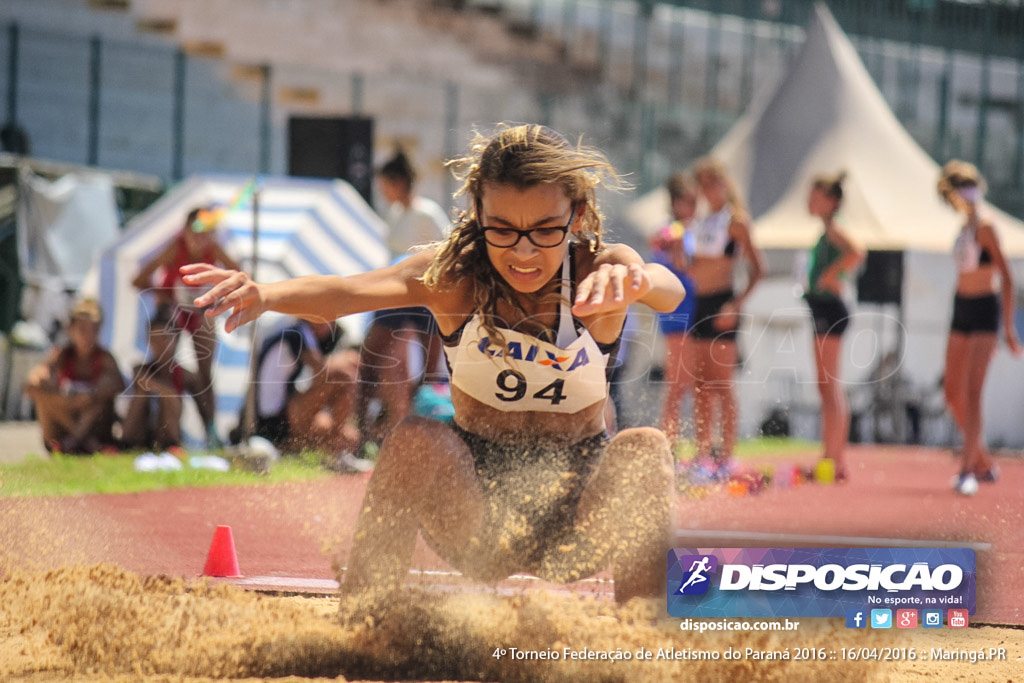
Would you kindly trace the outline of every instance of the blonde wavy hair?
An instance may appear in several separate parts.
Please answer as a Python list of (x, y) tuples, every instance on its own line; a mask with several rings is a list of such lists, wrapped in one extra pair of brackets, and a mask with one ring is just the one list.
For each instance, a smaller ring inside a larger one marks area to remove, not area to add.
[(958, 193), (960, 189), (967, 187), (977, 187), (984, 191), (986, 186), (985, 181), (976, 166), (968, 162), (954, 159), (949, 161), (942, 167), (937, 185), (937, 190), (941, 198), (956, 210), (960, 212), (966, 212), (968, 207)]
[[(572, 236), (595, 254), (602, 249), (603, 217), (596, 200), (596, 189), (600, 186), (623, 188), (625, 184), (602, 152), (578, 143), (573, 145), (560, 134), (545, 126), (533, 124), (511, 126), (503, 123), (489, 136), (475, 131), (467, 155), (449, 161), (447, 165), (462, 184), (454, 197), (466, 196), (466, 208), (459, 211), (449, 236), (435, 245), (437, 251), (423, 278), (424, 284), (433, 289), (445, 289), (465, 279), (471, 282), (474, 308), (481, 316), (484, 328), (494, 344), (503, 346), (504, 339), (495, 322), (499, 302), (504, 302), (519, 312), (524, 320), (528, 317), (513, 289), (499, 274), (490, 261), (477, 212), (486, 184), (510, 185), (522, 189), (544, 184), (558, 184), (575, 207), (575, 224), (579, 229)], [(559, 282), (556, 278), (540, 295), (559, 297)]]
[(718, 179), (724, 186), (726, 190), (726, 202), (736, 211), (746, 211), (747, 208), (724, 164), (719, 160), (709, 155), (698, 159), (692, 165), (692, 174), (699, 183), (701, 177), (708, 176)]

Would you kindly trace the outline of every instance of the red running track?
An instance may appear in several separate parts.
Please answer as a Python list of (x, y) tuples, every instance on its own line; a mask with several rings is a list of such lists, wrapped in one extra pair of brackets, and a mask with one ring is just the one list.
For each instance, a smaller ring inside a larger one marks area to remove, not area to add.
[[(109, 561), (143, 575), (161, 574), (191, 577), (201, 574), (216, 525), (231, 525), (241, 572), (261, 584), (289, 589), (287, 578), (316, 579), (322, 590), (334, 576), (332, 557), (344, 564), (367, 475), (341, 475), (316, 482), (245, 487), (165, 490), (137, 494), (93, 495), (74, 498), (22, 499), (0, 498), (0, 558), (35, 569)], [(972, 544), (978, 548), (978, 610), (974, 621), (1024, 625), (1024, 459), (1000, 457), (1003, 476), (999, 483), (985, 486), (971, 499), (952, 493), (948, 480), (957, 467), (947, 451), (898, 447), (852, 447), (850, 452), (851, 476), (847, 484), (832, 486), (809, 484), (787, 489), (770, 489), (756, 496), (734, 497), (720, 489), (701, 500), (683, 497), (678, 510), (679, 545), (704, 547), (894, 545), (919, 543), (947, 545)], [(413, 562), (419, 571), (447, 571), (446, 565), (421, 544)], [(459, 583), (451, 577), (419, 574), (421, 582)], [(608, 591), (606, 582), (578, 584), (577, 589)], [(814, 456), (805, 454), (793, 459), (808, 464)]]

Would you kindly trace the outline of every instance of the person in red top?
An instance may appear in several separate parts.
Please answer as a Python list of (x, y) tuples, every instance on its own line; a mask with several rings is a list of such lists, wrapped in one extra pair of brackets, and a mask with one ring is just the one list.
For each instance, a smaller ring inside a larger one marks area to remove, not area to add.
[[(217, 448), (221, 443), (214, 426), (215, 398), (212, 388), (212, 367), (216, 346), (216, 334), (213, 322), (191, 303), (196, 293), (182, 282), (178, 269), (189, 263), (200, 262), (232, 269), (240, 269), (236, 261), (227, 254), (216, 238), (217, 213), (214, 209), (194, 208), (189, 213), (179, 234), (149, 262), (145, 263), (133, 281), (134, 286), (143, 291), (152, 291), (158, 306), (170, 306), (174, 311), (174, 321), (177, 328), (189, 333), (192, 337), (198, 367), (199, 389), (194, 396), (206, 429), (208, 447)], [(158, 281), (154, 283), (154, 276), (159, 275)]]
[(91, 454), (113, 445), (112, 426), (115, 419), (114, 398), (124, 390), (124, 381), (115, 359), (109, 351), (99, 345), (98, 336), (102, 315), (99, 305), (94, 299), (83, 299), (73, 306), (67, 331), (69, 343), (53, 350), (45, 361), (30, 371), (23, 392), (33, 399), (41, 428), (44, 444), (48, 451), (72, 454)]
[(132, 384), (126, 393), (129, 399), (123, 422), (123, 440), (126, 447), (136, 447), (158, 451), (181, 445), (181, 420), (185, 393), (196, 399), (203, 386), (197, 373), (188, 370), (175, 362), (175, 352), (180, 331), (175, 324), (174, 312), (167, 306), (160, 308), (150, 321), (148, 330), (149, 360), (134, 369)]

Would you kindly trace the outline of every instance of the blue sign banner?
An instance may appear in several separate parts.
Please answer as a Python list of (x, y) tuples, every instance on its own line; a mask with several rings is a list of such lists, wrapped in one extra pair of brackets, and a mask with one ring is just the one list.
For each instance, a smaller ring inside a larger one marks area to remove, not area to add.
[(847, 617), (850, 610), (893, 609), (966, 609), (974, 615), (976, 607), (976, 556), (970, 548), (677, 548), (668, 552), (667, 607), (669, 616), (677, 617)]

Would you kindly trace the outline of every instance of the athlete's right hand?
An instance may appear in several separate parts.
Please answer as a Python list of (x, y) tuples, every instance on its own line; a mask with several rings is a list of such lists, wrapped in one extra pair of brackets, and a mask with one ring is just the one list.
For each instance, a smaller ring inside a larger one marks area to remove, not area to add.
[(179, 268), (184, 283), (190, 286), (207, 286), (211, 287), (205, 293), (195, 298), (193, 302), (196, 306), (204, 308), (206, 317), (213, 317), (230, 310), (232, 311), (225, 323), (225, 330), (229, 332), (259, 317), (265, 310), (263, 286), (255, 282), (245, 272), (218, 268), (212, 265), (203, 263), (192, 263)]

